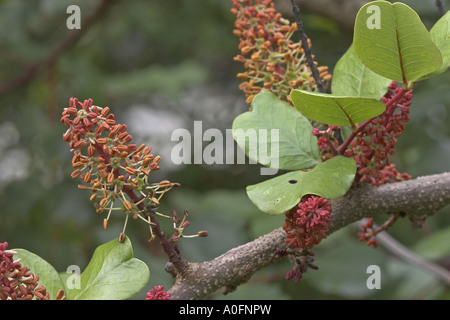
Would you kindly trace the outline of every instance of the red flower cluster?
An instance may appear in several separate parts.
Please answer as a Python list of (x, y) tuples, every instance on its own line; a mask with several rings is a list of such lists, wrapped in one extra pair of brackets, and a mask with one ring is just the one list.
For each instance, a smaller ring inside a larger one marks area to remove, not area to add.
[(14, 300), (30, 300), (34, 298), (37, 300), (49, 300), (49, 294), (43, 285), (38, 285), (39, 277), (30, 272), (29, 268), (25, 266), (21, 266), (20, 259), (14, 261), (13, 256), (18, 253), (11, 250), (7, 250), (8, 243), (6, 242), (0, 244), (0, 299), (5, 300), (9, 299)]
[(358, 167), (359, 182), (368, 182), (373, 185), (377, 185), (410, 179), (411, 177), (407, 174), (402, 174), (398, 173), (395, 167), (391, 162), (390, 158), (394, 153), (394, 148), (397, 142), (398, 137), (402, 134), (405, 128), (404, 123), (409, 120), (409, 105), (411, 104), (412, 92), (398, 87), (395, 81), (389, 87), (389, 91), (382, 99), (386, 106), (385, 112), (379, 116), (371, 119), (363, 129), (359, 132), (351, 143), (350, 148), (345, 151), (344, 155), (355, 159)]
[(373, 218), (368, 218), (366, 222), (362, 226), (362, 231), (358, 232), (359, 240), (361, 242), (365, 241), (368, 246), (372, 246), (377, 249), (378, 243), (375, 238), (376, 234), (375, 228), (373, 225)]
[(285, 213), (286, 219), (283, 228), (286, 233), (286, 238), (285, 242), (294, 247), (305, 248), (311, 249), (313, 245), (318, 244), (326, 235), (329, 229), (331, 206), (328, 200), (318, 196), (310, 196), (305, 196), (298, 205), (298, 206)]
[(340, 126), (329, 125), (326, 130), (320, 130), (317, 128), (313, 128), (312, 134), (318, 137), (317, 145), (318, 145), (322, 153), (324, 160), (329, 158), (336, 154), (337, 154), (337, 150), (339, 143), (335, 136), (335, 131), (342, 129)]
[[(110, 113), (108, 107), (101, 107), (93, 105), (92, 99), (81, 102), (75, 98), (71, 98), (69, 106), (63, 110), (61, 120), (69, 129), (64, 133), (63, 139), (68, 142), (71, 149), (74, 153), (72, 160), (72, 166), (76, 169), (71, 173), (73, 178), (81, 178), (85, 184), (78, 185), (80, 189), (93, 191), (90, 199), (94, 204), (98, 213), (103, 212), (107, 206), (108, 214), (104, 221), (105, 230), (112, 210), (124, 211), (126, 215), (124, 230), (129, 214), (135, 219), (139, 217), (150, 225), (150, 218), (141, 216), (147, 207), (155, 208), (159, 206), (159, 201), (166, 191), (170, 190), (175, 185), (166, 180), (150, 185), (148, 179), (150, 172), (159, 169), (160, 156), (155, 156), (151, 153), (151, 148), (143, 144), (139, 147), (131, 143), (132, 137), (127, 131), (127, 125), (116, 123), (114, 114)], [(118, 207), (113, 207), (117, 199), (122, 205)], [(119, 239), (124, 239), (124, 231)]]
[[(291, 38), (297, 28), (296, 23), (291, 23), (276, 12), (272, 0), (231, 0), (233, 4), (231, 11), (236, 17), (234, 34), (240, 38), (239, 49), (241, 53), (234, 58), (235, 61), (242, 62), (247, 71), (236, 75), (243, 81), (239, 87), (247, 96), (246, 102), (250, 104), (254, 96), (264, 88), (274, 93), (281, 99), (289, 101), (289, 94), (292, 89), (300, 89), (314, 91), (316, 85), (309, 68), (300, 42), (294, 42)], [(320, 76), (324, 80), (324, 84), (332, 78), (328, 71), (328, 67), (319, 67)]]
[(146, 300), (170, 300), (170, 293), (169, 293), (166, 291), (164, 291), (164, 287), (162, 286), (155, 286), (154, 289), (149, 290), (146, 295)]
[(313, 255), (314, 257), (314, 254), (308, 250), (304, 250), (303, 253), (295, 258), (295, 263), (293, 269), (287, 272), (286, 276), (286, 280), (294, 279), (294, 280), (297, 284), (301, 279), (304, 273), (306, 273), (309, 268), (313, 269), (314, 270), (318, 270), (317, 266), (313, 264), (314, 260)]

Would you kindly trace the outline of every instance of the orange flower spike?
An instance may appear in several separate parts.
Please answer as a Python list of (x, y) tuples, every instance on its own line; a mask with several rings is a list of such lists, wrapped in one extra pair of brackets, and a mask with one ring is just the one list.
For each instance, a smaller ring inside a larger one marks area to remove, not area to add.
[[(110, 205), (108, 216), (104, 221), (104, 226), (106, 230), (109, 216), (113, 210), (120, 210), (120, 208), (113, 208), (113, 199), (120, 198), (124, 204), (122, 210), (132, 214), (136, 220), (146, 204), (153, 202), (158, 204), (160, 200), (153, 195), (144, 197), (142, 191), (150, 183), (147, 178), (152, 170), (158, 170), (161, 157), (151, 154), (151, 148), (143, 145), (130, 144), (132, 137), (127, 131), (127, 125), (117, 123), (108, 107), (103, 108), (93, 105), (92, 98), (81, 102), (75, 98), (70, 98), (69, 107), (62, 111), (61, 122), (68, 127), (62, 138), (67, 142), (74, 153), (71, 161), (75, 170), (70, 174), (74, 178), (79, 178), (89, 185), (79, 185), (78, 188), (84, 190), (91, 190), (90, 200), (93, 204), (97, 213), (101, 213)], [(120, 237), (121, 242), (125, 240), (125, 224), (124, 229)], [(168, 181), (166, 188), (171, 188), (172, 184)], [(134, 192), (141, 192), (141, 198)]]

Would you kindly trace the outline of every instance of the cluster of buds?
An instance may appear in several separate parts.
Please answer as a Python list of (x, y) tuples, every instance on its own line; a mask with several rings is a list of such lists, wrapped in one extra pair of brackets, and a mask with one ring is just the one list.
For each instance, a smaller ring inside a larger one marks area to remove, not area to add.
[(324, 159), (325, 160), (330, 158), (337, 153), (337, 149), (339, 145), (339, 141), (336, 137), (336, 131), (342, 129), (338, 126), (330, 125), (324, 130), (319, 130), (319, 128), (313, 128), (312, 134), (319, 138), (317, 143)]
[(382, 225), (378, 226), (374, 224), (374, 218), (367, 218), (366, 221), (361, 224), (361, 230), (358, 234), (360, 242), (366, 242), (367, 246), (372, 246), (377, 249), (378, 243), (376, 237), (379, 233), (386, 230), (395, 223), (398, 218), (403, 216), (408, 215), (410, 219), (414, 222), (414, 218), (420, 218), (412, 214), (402, 212), (398, 212), (391, 215)]
[(13, 257), (17, 252), (7, 249), (8, 243), (6, 242), (0, 244), (0, 300), (31, 300), (34, 298), (37, 300), (49, 300), (49, 294), (43, 285), (38, 285), (39, 277), (30, 272), (29, 268), (20, 264), (20, 259), (14, 260)]
[(397, 142), (398, 137), (402, 134), (405, 128), (404, 123), (409, 120), (409, 105), (411, 104), (412, 92), (398, 87), (395, 81), (389, 86), (389, 90), (382, 100), (386, 104), (386, 109), (383, 114), (370, 120), (364, 128), (358, 132), (355, 138), (350, 144), (350, 148), (345, 151), (344, 155), (355, 159), (358, 169), (359, 182), (366, 182), (378, 186), (384, 184), (410, 179), (410, 175), (399, 173), (391, 162), (390, 158), (394, 153), (394, 148)]
[(278, 249), (274, 252), (281, 256), (287, 256), (294, 262), (294, 267), (286, 273), (286, 280), (294, 279), (297, 284), (301, 279), (304, 273), (306, 273), (309, 269), (318, 270), (318, 266), (313, 264), (314, 260), (314, 253), (310, 251), (306, 248), (299, 250), (296, 248), (290, 248), (286, 249)]
[(318, 270), (317, 266), (313, 264), (314, 260), (313, 255), (314, 257), (314, 254), (308, 250), (304, 250), (303, 254), (295, 258), (295, 262), (294, 266), (291, 270), (287, 272), (286, 276), (286, 280), (294, 279), (294, 280), (297, 284), (301, 279), (304, 273), (306, 273), (309, 268), (313, 269), (314, 270)]
[(359, 240), (361, 242), (365, 242), (369, 246), (373, 246), (373, 248), (377, 248), (378, 244), (375, 237), (376, 235), (375, 227), (373, 224), (373, 218), (368, 218), (366, 222), (362, 224), (362, 231), (358, 232)]
[[(304, 51), (300, 42), (294, 42), (291, 38), (297, 28), (297, 24), (284, 19), (281, 14), (276, 12), (272, 0), (255, 0), (253, 5), (253, 0), (231, 0), (233, 4), (231, 11), (236, 17), (234, 34), (240, 38), (239, 53), (233, 60), (243, 63), (247, 71), (236, 75), (243, 81), (239, 87), (246, 95), (246, 101), (249, 105), (257, 93), (264, 89), (274, 93), (281, 99), (289, 101), (289, 94), (292, 89), (300, 89), (312, 91), (316, 90), (316, 84), (306, 60)], [(331, 78), (327, 66), (317, 67), (325, 86)], [(312, 46), (308, 38), (308, 47)]]
[(127, 126), (116, 122), (108, 107), (94, 106), (91, 98), (83, 102), (71, 97), (69, 107), (63, 110), (61, 120), (68, 128), (63, 135), (63, 139), (68, 142), (73, 153), (72, 164), (75, 170), (71, 173), (72, 178), (79, 178), (85, 183), (78, 185), (79, 189), (92, 191), (90, 198), (94, 203), (97, 213), (108, 212), (103, 224), (106, 230), (110, 216), (113, 211), (125, 212), (125, 220), (123, 231), (119, 237), (119, 241), (125, 241), (125, 230), (129, 216), (143, 220), (150, 226), (150, 231), (153, 239), (151, 216), (156, 213), (162, 196), (172, 188), (180, 185), (166, 180), (156, 183), (150, 183), (149, 176), (151, 172), (159, 169), (160, 156), (154, 156), (151, 152), (151, 148), (143, 144), (139, 146), (131, 143), (132, 137), (127, 131)]
[(170, 300), (170, 293), (169, 293), (166, 291), (164, 291), (164, 287), (162, 286), (155, 286), (154, 289), (150, 289), (147, 293), (146, 296), (146, 300)]
[(172, 236), (169, 240), (172, 242), (178, 242), (180, 238), (208, 237), (208, 233), (206, 230), (198, 231), (197, 234), (191, 235), (187, 235), (183, 233), (185, 228), (187, 228), (190, 224), (190, 222), (186, 219), (188, 215), (188, 211), (186, 210), (185, 209), (184, 214), (182, 220), (179, 219), (175, 210), (172, 210), (173, 232)]
[(331, 206), (328, 200), (318, 196), (311, 195), (303, 197), (298, 206), (285, 213), (286, 219), (283, 228), (286, 233), (286, 237), (285, 241), (290, 247), (306, 248), (311, 249), (314, 245), (319, 243), (322, 239), (326, 238), (326, 234), (329, 229)]

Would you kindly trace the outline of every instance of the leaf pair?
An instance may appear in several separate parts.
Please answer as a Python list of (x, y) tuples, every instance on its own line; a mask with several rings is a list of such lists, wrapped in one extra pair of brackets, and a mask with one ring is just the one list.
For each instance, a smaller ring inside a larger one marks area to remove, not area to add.
[[(316, 136), (311, 135), (313, 128), (309, 120), (287, 103), (280, 100), (273, 93), (262, 92), (254, 97), (252, 104), (252, 111), (241, 114), (235, 120), (233, 124), (233, 134), (237, 142), (250, 158), (262, 164), (267, 165), (257, 151), (250, 152), (250, 144), (257, 144), (255, 150), (266, 149), (279, 150), (278, 159), (272, 157), (270, 165), (276, 169), (289, 170), (296, 170), (254, 185), (247, 187), (247, 193), (251, 201), (263, 212), (273, 215), (280, 214), (294, 207), (305, 194), (313, 194), (328, 198), (337, 198), (343, 196), (351, 186), (356, 170), (356, 165), (353, 159), (339, 156), (322, 163)], [(238, 133), (250, 130), (272, 130), (273, 128), (279, 130), (278, 140), (258, 139), (256, 142), (237, 138)], [(314, 168), (309, 171), (300, 171), (308, 168)]]
[(416, 12), (406, 5), (401, 3), (392, 4), (386, 1), (372, 1), (361, 8), (356, 18), (353, 44), (337, 63), (333, 73), (332, 90), (332, 95), (296, 90), (291, 91), (291, 98), (296, 108), (304, 115), (312, 120), (331, 125), (350, 126), (355, 130), (356, 124), (381, 114), (384, 110), (384, 105), (378, 100), (387, 92), (387, 87), (393, 80), (403, 82), (405, 87), (409, 83), (436, 76), (447, 70), (450, 64), (450, 12), (446, 13), (433, 27), (429, 32), (423, 24)]
[[(31, 272), (39, 276), (39, 283), (45, 286), (50, 295), (50, 299), (54, 299), (59, 289), (64, 289), (67, 299), (72, 300), (118, 300), (127, 299), (133, 296), (145, 286), (149, 278), (149, 270), (145, 263), (133, 257), (133, 252), (130, 240), (127, 238), (122, 244), (116, 239), (100, 246), (96, 249), (90, 262), (84, 271), (79, 277), (79, 281), (72, 281), (74, 285), (79, 284), (79, 288), (68, 288), (62, 278), (67, 278), (67, 274), (60, 274), (46, 261), (37, 255), (24, 249), (13, 249), (17, 252), (22, 264), (29, 267)], [(78, 277), (74, 274), (68, 277)], [(72, 279), (66, 279), (67, 282)]]
[(415, 11), (403, 3), (390, 3), (386, 1), (373, 1), (363, 6), (356, 17), (353, 43), (355, 52), (363, 64), (376, 73), (389, 79), (402, 82), (406, 84), (434, 76), (443, 72), (449, 67), (449, 29), (450, 17), (448, 13), (437, 22), (429, 33)]

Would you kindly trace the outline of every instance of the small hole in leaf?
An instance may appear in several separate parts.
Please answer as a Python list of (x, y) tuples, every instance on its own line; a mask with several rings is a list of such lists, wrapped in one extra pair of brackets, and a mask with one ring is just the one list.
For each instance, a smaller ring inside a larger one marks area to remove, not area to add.
[(295, 180), (289, 180), (289, 183), (291, 184), (295, 184), (299, 181)]

